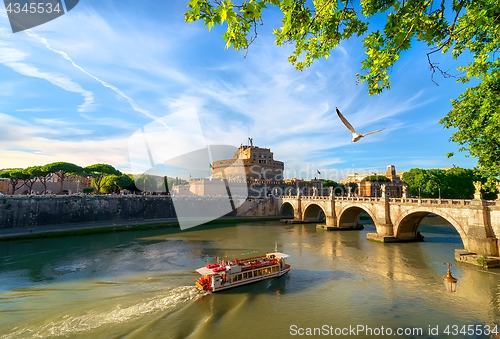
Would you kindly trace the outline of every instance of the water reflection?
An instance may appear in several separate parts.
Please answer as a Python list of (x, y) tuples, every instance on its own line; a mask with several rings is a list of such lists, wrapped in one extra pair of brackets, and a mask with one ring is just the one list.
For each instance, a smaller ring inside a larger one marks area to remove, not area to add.
[[(238, 338), (270, 337), (275, 338), (289, 337), (290, 324), (307, 327), (327, 325), (346, 326), (362, 323), (371, 326), (398, 327), (402, 326), (426, 328), (430, 325), (494, 323), (500, 317), (500, 276), (458, 267), (453, 273), (459, 279), (457, 293), (445, 292), (441, 278), (447, 270), (442, 261), (453, 262), (454, 249), (462, 247), (460, 238), (452, 227), (435, 218), (428, 218), (418, 227), (426, 241), (421, 243), (381, 244), (366, 240), (366, 234), (375, 228), (367, 222), (363, 231), (331, 232), (316, 229), (314, 224), (281, 225), (275, 222), (191, 228), (185, 232), (172, 229), (5, 243), (0, 248), (0, 338), (49, 337), (49, 332), (71, 337), (186, 338), (227, 337), (238, 333)], [(276, 240), (280, 250), (290, 255), (291, 272), (284, 276), (205, 296), (193, 287), (196, 268), (206, 265), (207, 259), (215, 257), (238, 258), (263, 254), (274, 249)]]

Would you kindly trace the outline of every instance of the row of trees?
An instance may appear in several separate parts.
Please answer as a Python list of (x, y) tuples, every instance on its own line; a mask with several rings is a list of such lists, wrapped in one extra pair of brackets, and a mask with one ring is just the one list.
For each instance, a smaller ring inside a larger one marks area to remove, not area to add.
[(169, 192), (169, 188), (175, 183), (175, 179), (168, 179), (165, 177), (163, 182), (159, 186), (154, 177), (146, 174), (140, 175), (134, 180), (133, 176), (122, 173), (111, 165), (107, 164), (96, 164), (85, 167), (82, 167), (75, 164), (64, 162), (56, 162), (41, 166), (34, 166), (23, 169), (11, 169), (0, 172), (0, 178), (6, 178), (10, 180), (11, 191), (14, 193), (25, 185), (30, 193), (34, 184), (39, 181), (44, 187), (42, 194), (47, 193), (47, 182), (52, 175), (56, 175), (60, 184), (60, 193), (63, 193), (63, 187), (64, 179), (69, 176), (84, 177), (92, 177), (91, 185), (98, 194), (114, 192), (121, 189), (131, 190), (129, 191)]
[[(486, 184), (487, 178), (481, 175), (477, 175), (475, 171), (471, 169), (467, 169), (456, 167), (447, 170), (437, 169), (425, 169), (415, 168), (403, 174), (403, 180), (409, 187), (411, 195), (427, 198), (436, 198), (440, 197), (444, 199), (472, 199), (475, 191), (473, 182), (478, 181)], [(483, 187), (483, 199), (495, 199), (497, 196), (497, 190)]]

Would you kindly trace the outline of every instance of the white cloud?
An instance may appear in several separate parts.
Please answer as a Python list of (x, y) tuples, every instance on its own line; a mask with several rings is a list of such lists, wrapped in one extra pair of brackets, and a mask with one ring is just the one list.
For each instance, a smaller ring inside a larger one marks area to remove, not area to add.
[(64, 75), (48, 72), (41, 71), (34, 66), (23, 62), (19, 62), (27, 58), (29, 54), (19, 49), (11, 47), (5, 43), (0, 42), (0, 63), (1, 63), (18, 73), (27, 76), (43, 79), (60, 88), (67, 91), (80, 94), (84, 97), (84, 103), (78, 107), (78, 111), (83, 112), (91, 109), (94, 103), (93, 92), (85, 90), (78, 84), (74, 82), (68, 77)]
[[(136, 111), (152, 119), (156, 119), (156, 117), (148, 111), (144, 109), (137, 105), (133, 99), (128, 96), (122, 91), (116, 87), (108, 83), (89, 73), (77, 64), (70, 58), (68, 54), (62, 51), (54, 49), (47, 41), (45, 38), (41, 37), (34, 33), (30, 30), (27, 30), (26, 33), (31, 36), (35, 38), (42, 43), (45, 47), (54, 52), (60, 55), (65, 59), (69, 61), (72, 65), (88, 76), (97, 81), (102, 85), (112, 90), (122, 97), (126, 99), (132, 108)], [(83, 111), (82, 109), (78, 111)]]
[(71, 162), (82, 166), (86, 166), (96, 163), (107, 163), (129, 172), (127, 145), (128, 136), (124, 135), (103, 139), (98, 139), (94, 137), (87, 139), (81, 137), (76, 139), (68, 140), (60, 139), (59, 135), (63, 132), (56, 130), (63, 127), (65, 132), (76, 133), (84, 136), (86, 131), (62, 126), (52, 127), (48, 125), (41, 125), (35, 126), (15, 117), (0, 113), (0, 143), (2, 147), (0, 151), (0, 168), (9, 167), (25, 167), (59, 161)]

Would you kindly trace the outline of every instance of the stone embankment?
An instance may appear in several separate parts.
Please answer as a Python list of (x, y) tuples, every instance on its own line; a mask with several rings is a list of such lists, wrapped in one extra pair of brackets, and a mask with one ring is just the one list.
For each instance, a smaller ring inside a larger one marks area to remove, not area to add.
[[(86, 196), (0, 196), (0, 231), (23, 228), (56, 226), (74, 224), (148, 220), (176, 218), (175, 208), (171, 197), (165, 196), (95, 196), (90, 195)], [(242, 197), (233, 199), (236, 210), (224, 215), (230, 217), (243, 216), (247, 217), (274, 216), (279, 215), (280, 202), (275, 198), (248, 198)], [(210, 216), (212, 211), (217, 210), (221, 203), (227, 203), (227, 197), (191, 197), (185, 199), (190, 200), (188, 205), (197, 210), (197, 214)]]

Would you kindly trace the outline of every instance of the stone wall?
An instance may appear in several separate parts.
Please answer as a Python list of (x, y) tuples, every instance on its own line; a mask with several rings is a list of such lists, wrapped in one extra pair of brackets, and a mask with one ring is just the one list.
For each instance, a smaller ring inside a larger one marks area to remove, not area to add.
[(265, 198), (254, 198), (250, 197), (245, 200), (237, 209), (237, 216), (247, 217), (258, 216), (280, 216), (281, 198), (277, 197), (270, 196)]
[[(177, 218), (171, 197), (161, 196), (97, 196), (89, 195), (87, 196), (0, 196), (0, 231), (15, 228), (26, 228), (40, 226), (52, 226), (68, 224), (77, 224), (97, 222), (158, 219), (165, 218)], [(225, 216), (235, 216), (251, 208), (245, 216), (263, 216), (279, 214), (279, 202), (275, 199), (235, 198), (235, 205), (239, 207), (236, 212), (230, 212)], [(212, 197), (208, 199), (202, 199), (198, 197), (184, 197), (193, 201), (185, 206), (192, 206), (196, 211), (208, 216), (220, 208), (223, 198), (227, 205), (227, 197)]]
[(0, 230), (39, 226), (97, 222), (131, 220), (137, 220), (161, 218), (175, 218), (175, 212), (170, 198), (158, 196), (6, 196), (0, 198)]

